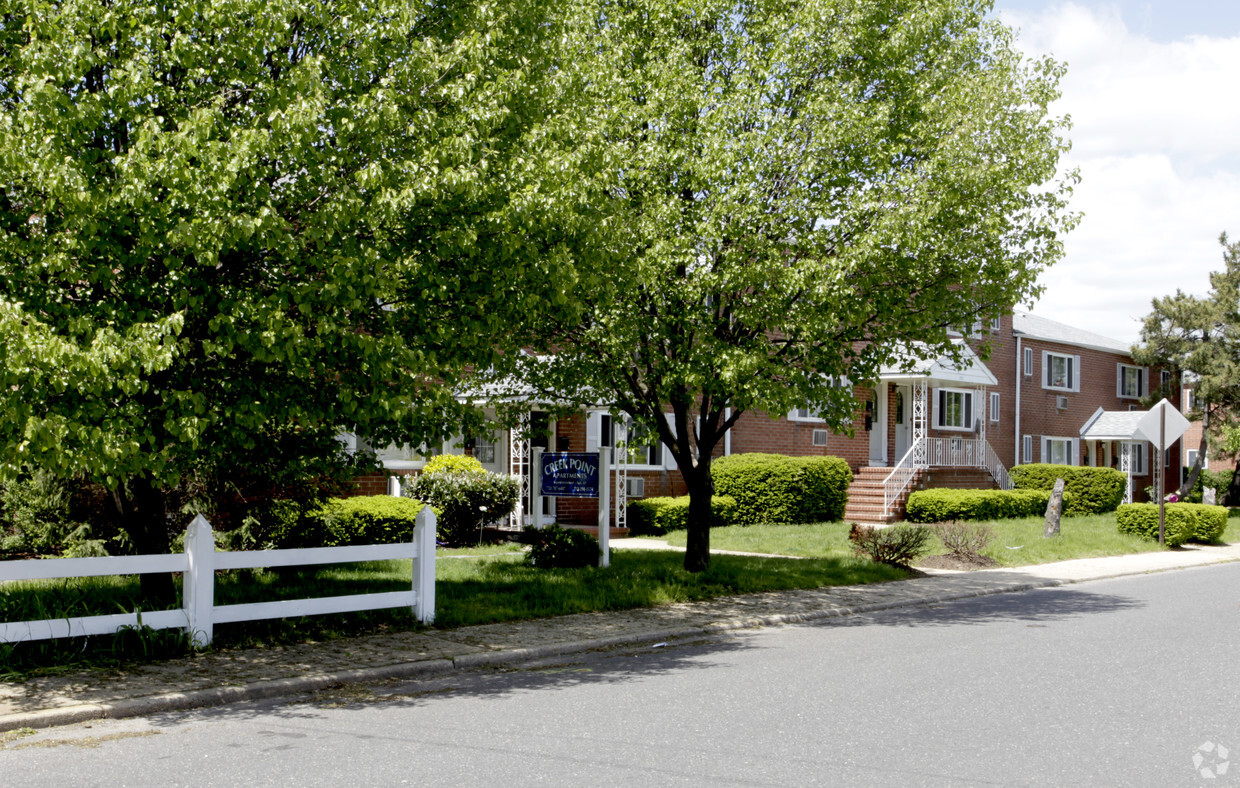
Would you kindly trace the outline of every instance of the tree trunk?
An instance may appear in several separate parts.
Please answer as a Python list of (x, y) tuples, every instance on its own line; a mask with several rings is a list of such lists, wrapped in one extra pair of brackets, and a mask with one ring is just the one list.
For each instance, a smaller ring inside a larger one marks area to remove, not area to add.
[[(136, 555), (162, 555), (172, 552), (167, 519), (167, 499), (164, 490), (157, 488), (149, 477), (138, 477), (123, 484), (121, 488), (114, 492), (113, 498), (121, 520), (121, 527), (129, 534)], [(175, 603), (176, 597), (173, 576), (169, 573), (145, 573), (140, 576), (140, 592), (143, 602), (153, 609), (165, 608)]]
[(1181, 485), (1177, 492), (1177, 498), (1182, 501), (1194, 487), (1202, 469), (1204, 459), (1207, 455), (1208, 443), (1209, 415), (1208, 410), (1203, 411), (1202, 424), (1202, 432), (1197, 457), (1188, 477)]
[(687, 527), (687, 540), (684, 566), (687, 571), (695, 573), (703, 571), (708, 568), (710, 560), (710, 526), (712, 510), (712, 499), (714, 488), (709, 466), (710, 460), (708, 455), (692, 473), (685, 476), (690, 498)]

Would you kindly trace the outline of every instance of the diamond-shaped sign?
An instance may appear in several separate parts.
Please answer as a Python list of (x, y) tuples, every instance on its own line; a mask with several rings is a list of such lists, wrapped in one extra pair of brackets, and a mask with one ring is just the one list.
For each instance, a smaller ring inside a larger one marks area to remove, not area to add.
[[(1176, 442), (1189, 428), (1190, 422), (1168, 400), (1164, 398), (1142, 417), (1135, 428), (1135, 436), (1143, 438), (1159, 448), (1164, 450)], [(1159, 446), (1160, 422), (1164, 424), (1163, 431), (1166, 444)]]

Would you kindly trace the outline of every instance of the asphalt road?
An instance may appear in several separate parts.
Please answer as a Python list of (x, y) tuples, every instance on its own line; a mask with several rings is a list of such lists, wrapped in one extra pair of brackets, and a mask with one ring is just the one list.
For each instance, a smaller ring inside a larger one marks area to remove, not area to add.
[(1230, 675), (1240, 644), (1240, 564), (1231, 564), (1006, 595), (835, 621), (831, 624), (763, 629), (692, 642), (588, 654), (555, 662), (412, 682), (344, 687), (311, 698), (58, 728), (7, 740), (0, 750), (0, 783), (7, 785), (612, 785), (1240, 785), (1240, 696)]

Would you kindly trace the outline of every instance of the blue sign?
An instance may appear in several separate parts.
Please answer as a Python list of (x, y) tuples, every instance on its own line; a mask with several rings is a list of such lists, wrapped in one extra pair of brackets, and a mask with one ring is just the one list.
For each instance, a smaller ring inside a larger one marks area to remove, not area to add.
[(567, 452), (553, 453), (548, 452), (541, 455), (540, 484), (540, 494), (544, 496), (557, 497), (599, 498), (599, 456), (595, 453), (571, 453)]

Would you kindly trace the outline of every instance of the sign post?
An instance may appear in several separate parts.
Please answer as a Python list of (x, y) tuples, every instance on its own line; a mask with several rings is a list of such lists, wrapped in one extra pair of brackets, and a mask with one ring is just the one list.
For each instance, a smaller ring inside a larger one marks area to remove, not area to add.
[(1159, 545), (1165, 544), (1165, 495), (1163, 488), (1165, 453), (1169, 446), (1177, 441), (1188, 430), (1189, 422), (1165, 397), (1151, 409), (1136, 425), (1135, 435), (1155, 444), (1158, 453), (1151, 459), (1155, 464), (1155, 489), (1159, 502)]
[(541, 484), (542, 476), (542, 456), (545, 449), (535, 446), (532, 450), (531, 465), (534, 478), (530, 486), (531, 510), (531, 522), (534, 527), (541, 529), (543, 526), (541, 513), (543, 508)]
[(599, 499), (598, 527), (600, 548), (599, 567), (609, 567), (610, 493), (609, 448), (602, 448), (597, 453), (547, 452), (537, 449), (534, 455), (537, 478), (537, 498), (532, 494), (532, 503), (537, 513), (541, 512), (541, 496), (588, 498)]

